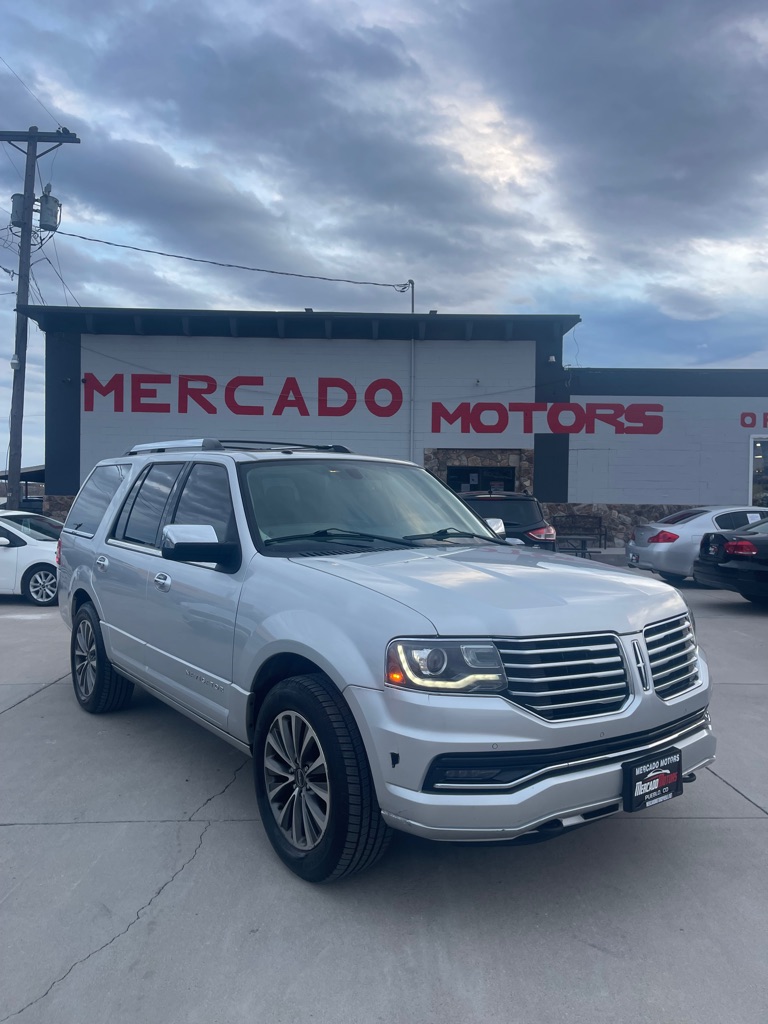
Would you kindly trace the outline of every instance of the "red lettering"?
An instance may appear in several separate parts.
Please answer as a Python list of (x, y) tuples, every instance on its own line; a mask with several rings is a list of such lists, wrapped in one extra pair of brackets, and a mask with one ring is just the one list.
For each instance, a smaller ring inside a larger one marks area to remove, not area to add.
[[(571, 403), (555, 403), (550, 406), (547, 415), (547, 422), (552, 434), (567, 434), (578, 433), (584, 430), (587, 419), (585, 410), (581, 406)], [(563, 423), (561, 417), (565, 414), (574, 417), (570, 423)]]
[(441, 433), (441, 423), (443, 420), (450, 425), (460, 422), (460, 429), (461, 433), (470, 433), (470, 424), (471, 408), (469, 402), (461, 402), (452, 413), (441, 402), (432, 402), (432, 408), (431, 429), (433, 433)]
[[(356, 403), (357, 397), (355, 389), (352, 384), (340, 377), (318, 378), (318, 416), (344, 416), (351, 412)], [(346, 399), (339, 405), (329, 405), (329, 392), (332, 388), (344, 392)]]
[(263, 406), (253, 405), (243, 405), (237, 400), (236, 393), (240, 387), (263, 387), (263, 377), (251, 376), (235, 376), (227, 384), (225, 390), (225, 403), (230, 411), (238, 415), (264, 415)]
[(509, 403), (508, 408), (510, 412), (523, 412), (523, 433), (534, 433), (533, 412), (544, 412), (547, 408), (546, 403), (537, 403)]
[(608, 404), (586, 403), (586, 433), (595, 434), (596, 422), (601, 422), (613, 427), (616, 434), (625, 434), (625, 425), (622, 419), (625, 407), (621, 404)]
[[(374, 381), (366, 388), (364, 396), (365, 405), (373, 415), (385, 418), (394, 416), (400, 409), (403, 403), (403, 393), (399, 385), (393, 379), (381, 378)], [(378, 404), (377, 396), (380, 391), (388, 392), (390, 396), (389, 404), (383, 405)]]
[[(477, 433), (501, 433), (507, 428), (509, 420), (509, 414), (506, 407), (500, 403), (486, 403), (482, 402), (472, 405), (470, 420), (472, 430)], [(496, 417), (494, 421), (489, 423), (482, 419), (484, 412)]]
[(131, 412), (170, 413), (171, 409), (170, 403), (151, 401), (157, 398), (157, 385), (170, 383), (172, 377), (168, 374), (131, 374)]
[[(181, 374), (179, 378), (178, 409), (181, 414), (188, 414), (189, 401), (194, 402), (208, 414), (215, 414), (218, 409), (204, 396), (215, 392), (218, 384), (214, 378), (206, 375), (187, 375)], [(202, 387), (193, 387), (192, 384), (202, 384)]]
[(93, 373), (86, 372), (83, 379), (84, 389), (84, 412), (90, 412), (94, 411), (94, 395), (97, 393), (105, 397), (111, 393), (113, 397), (114, 412), (124, 412), (124, 375), (120, 373), (115, 374), (103, 385)]
[(294, 376), (286, 379), (273, 410), (274, 417), (281, 415), (286, 408), (296, 408), (301, 416), (309, 416), (309, 411), (297, 380)]
[(757, 423), (757, 417), (755, 413), (751, 412), (742, 412), (740, 416), (740, 423), (743, 428), (754, 428)]
[(664, 407), (660, 404), (640, 404), (636, 403), (627, 406), (624, 415), (627, 424), (636, 424), (636, 426), (626, 426), (625, 434), (639, 434), (652, 435), (661, 433), (663, 429), (663, 417), (653, 413), (663, 413)]

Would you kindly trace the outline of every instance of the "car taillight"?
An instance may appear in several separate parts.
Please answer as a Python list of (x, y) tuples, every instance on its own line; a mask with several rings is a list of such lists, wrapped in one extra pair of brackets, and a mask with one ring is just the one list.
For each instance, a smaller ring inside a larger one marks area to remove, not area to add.
[(59, 538), (57, 543), (55, 559), (57, 565), (61, 565), (61, 538)]
[(724, 546), (725, 553), (729, 555), (740, 555), (753, 556), (758, 554), (758, 550), (754, 544), (748, 540), (737, 540), (735, 541), (727, 541)]
[(550, 525), (529, 531), (527, 531), (527, 536), (537, 541), (552, 541), (556, 540), (556, 529)]
[(663, 530), (658, 533), (648, 538), (647, 542), (648, 544), (657, 543), (671, 543), (679, 539), (679, 535), (673, 533), (665, 530)]

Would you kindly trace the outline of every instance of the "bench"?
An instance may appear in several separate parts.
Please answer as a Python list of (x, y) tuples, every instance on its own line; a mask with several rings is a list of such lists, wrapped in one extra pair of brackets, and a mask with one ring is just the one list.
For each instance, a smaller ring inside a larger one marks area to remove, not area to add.
[(557, 532), (557, 547), (559, 551), (566, 553), (572, 553), (589, 559), (593, 553), (599, 553), (601, 549), (607, 546), (607, 531), (603, 524), (603, 517), (597, 514), (590, 514), (571, 513), (552, 516), (552, 524)]

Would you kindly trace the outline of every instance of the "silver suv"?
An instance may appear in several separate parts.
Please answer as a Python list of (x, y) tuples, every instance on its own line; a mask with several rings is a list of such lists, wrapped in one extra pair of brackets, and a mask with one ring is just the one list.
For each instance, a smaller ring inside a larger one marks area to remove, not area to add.
[(305, 880), (322, 883), (367, 868), (385, 850), (392, 828), (440, 840), (500, 840), (549, 837), (623, 809), (631, 813), (680, 795), (696, 769), (714, 760), (715, 744), (708, 715), (709, 679), (687, 607), (677, 590), (651, 579), (577, 559), (502, 542), (500, 522), (485, 522), (428, 472), (408, 462), (354, 455), (344, 448), (200, 440), (136, 446), (124, 457), (102, 461), (86, 480), (67, 518), (60, 545), (60, 608), (72, 631), (71, 660), (75, 696), (83, 709), (95, 714), (124, 708), (136, 683), (253, 757), (256, 795), (264, 828), (281, 860)]

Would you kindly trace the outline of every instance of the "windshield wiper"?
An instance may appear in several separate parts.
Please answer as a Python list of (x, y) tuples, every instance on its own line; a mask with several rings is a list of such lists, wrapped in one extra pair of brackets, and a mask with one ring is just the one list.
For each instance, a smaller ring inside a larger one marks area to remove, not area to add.
[(449, 526), (429, 533), (414, 535), (410, 535), (403, 538), (404, 541), (431, 540), (448, 540), (456, 538), (472, 538), (496, 543), (505, 544), (505, 540), (494, 535), (487, 536), (468, 531), (463, 531), (455, 527)]
[(312, 532), (270, 538), (264, 541), (265, 546), (272, 545), (276, 543), (306, 540), (348, 539), (386, 542), (391, 544), (408, 546), (413, 538), (399, 538), (333, 527)]

